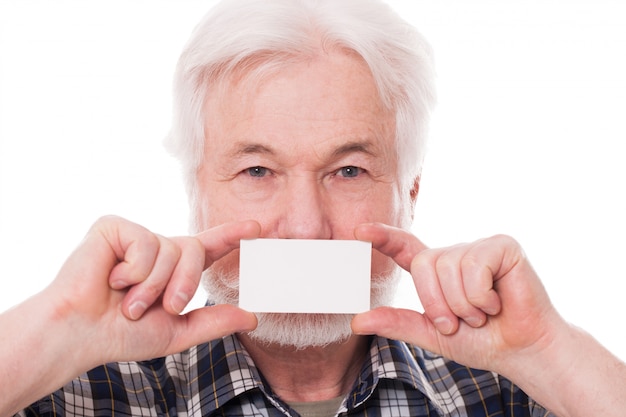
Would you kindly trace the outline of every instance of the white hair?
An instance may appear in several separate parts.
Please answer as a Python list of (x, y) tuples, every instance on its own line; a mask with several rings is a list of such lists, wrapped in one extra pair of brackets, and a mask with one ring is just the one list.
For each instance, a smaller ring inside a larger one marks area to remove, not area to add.
[[(167, 149), (181, 161), (194, 221), (197, 211), (197, 195), (196, 172), (203, 158), (204, 141), (210, 138), (210, 132), (205, 132), (204, 104), (208, 95), (221, 93), (220, 84), (231, 77), (242, 76), (260, 81), (287, 65), (310, 57), (322, 50), (342, 49), (352, 51), (361, 57), (368, 66), (376, 83), (383, 106), (395, 112), (400, 195), (406, 198), (421, 173), (430, 113), (435, 101), (433, 60), (430, 46), (422, 36), (387, 5), (377, 0), (227, 0), (215, 6), (198, 24), (181, 56), (175, 73), (173, 99), (174, 103), (172, 127), (166, 142)], [(197, 224), (191, 224), (191, 229), (197, 233)]]

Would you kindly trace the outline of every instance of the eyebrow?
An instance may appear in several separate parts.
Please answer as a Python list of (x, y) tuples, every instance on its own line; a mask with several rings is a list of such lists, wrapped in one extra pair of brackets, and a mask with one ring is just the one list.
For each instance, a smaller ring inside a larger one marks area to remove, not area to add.
[[(371, 156), (375, 156), (375, 152), (372, 150), (373, 144), (369, 141), (353, 141), (344, 144), (333, 150), (330, 155), (331, 159), (337, 159), (349, 154), (356, 153), (363, 153)], [(235, 145), (235, 149), (231, 152), (231, 156), (235, 157), (239, 157), (247, 155), (261, 154), (268, 155), (276, 155), (276, 151), (268, 146), (256, 143), (243, 142)]]
[(341, 146), (333, 151), (331, 155), (333, 158), (337, 158), (353, 153), (363, 153), (367, 154), (371, 156), (375, 156), (375, 153), (371, 149), (373, 145), (368, 141), (357, 141), (353, 142), (349, 142)]
[(263, 154), (274, 155), (275, 151), (271, 148), (264, 145), (259, 144), (255, 143), (250, 143), (242, 142), (244, 143), (237, 144), (234, 149), (231, 153), (232, 156), (237, 157), (246, 155), (257, 154)]

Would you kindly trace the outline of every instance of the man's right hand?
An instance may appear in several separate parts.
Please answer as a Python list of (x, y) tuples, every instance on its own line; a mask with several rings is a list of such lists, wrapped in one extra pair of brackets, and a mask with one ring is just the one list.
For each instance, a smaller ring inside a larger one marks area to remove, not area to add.
[(195, 345), (236, 332), (253, 330), (257, 324), (255, 315), (229, 305), (217, 305), (180, 314), (194, 294), (200, 282), (202, 272), (214, 262), (239, 247), (240, 239), (259, 237), (260, 225), (253, 221), (228, 223), (206, 231), (194, 237), (167, 238), (157, 235), (138, 225), (118, 217), (104, 217), (94, 224), (84, 239), (63, 265), (57, 277), (45, 290), (0, 316), (0, 326), (3, 342), (0, 346), (0, 407), (0, 415), (15, 411), (57, 388), (80, 373), (106, 362), (150, 359), (181, 351)]

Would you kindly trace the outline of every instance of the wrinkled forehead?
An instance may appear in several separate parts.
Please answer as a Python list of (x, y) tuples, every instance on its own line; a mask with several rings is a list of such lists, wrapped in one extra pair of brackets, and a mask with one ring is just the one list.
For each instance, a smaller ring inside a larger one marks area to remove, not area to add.
[(364, 58), (355, 51), (346, 47), (333, 47), (328, 50), (318, 46), (296, 52), (286, 51), (258, 51), (248, 56), (238, 59), (231, 59), (212, 68), (203, 75), (203, 89), (206, 97), (228, 95), (232, 89), (242, 84), (246, 84), (249, 91), (254, 91), (269, 79), (279, 76), (291, 67), (323, 60), (327, 57), (333, 55), (341, 55), (361, 66), (370, 76), (377, 91), (379, 101), (386, 112), (395, 112), (395, 108), (390, 101), (385, 99), (385, 94)]
[[(245, 62), (223, 74), (207, 93), (204, 108), (205, 126), (205, 140), (209, 141), (216, 136), (241, 131), (242, 125), (252, 124), (251, 120), (269, 118), (274, 119), (272, 128), (277, 131), (282, 129), (294, 133), (308, 134), (305, 129), (319, 129), (322, 136), (351, 134), (372, 136), (373, 140), (383, 139), (393, 146), (395, 135), (395, 119), (393, 113), (382, 102), (374, 79), (368, 66), (358, 55), (341, 50), (304, 57), (300, 56), (287, 62), (283, 58), (278, 65), (271, 61), (261, 61)], [(268, 133), (263, 124), (255, 124), (256, 129), (263, 134)]]

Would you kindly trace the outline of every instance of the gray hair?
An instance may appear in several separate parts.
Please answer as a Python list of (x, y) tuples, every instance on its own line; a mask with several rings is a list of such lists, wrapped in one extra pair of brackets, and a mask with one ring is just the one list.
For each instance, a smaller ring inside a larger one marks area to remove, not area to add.
[(197, 25), (180, 58), (175, 73), (173, 99), (174, 105), (172, 127), (165, 144), (168, 150), (181, 161), (192, 210), (196, 210), (197, 198), (196, 173), (203, 157), (204, 143), (209, 132), (205, 132), (203, 108), (207, 95), (220, 93), (220, 82), (236, 75), (261, 79), (275, 73), (285, 66), (312, 56), (320, 50), (345, 49), (358, 54), (370, 68), (384, 106), (396, 113), (396, 137), (401, 195), (406, 197), (421, 173), (430, 113), (435, 102), (434, 69), (432, 54), (429, 44), (416, 30), (393, 11), (388, 5), (376, 0), (228, 0), (216, 5)]

